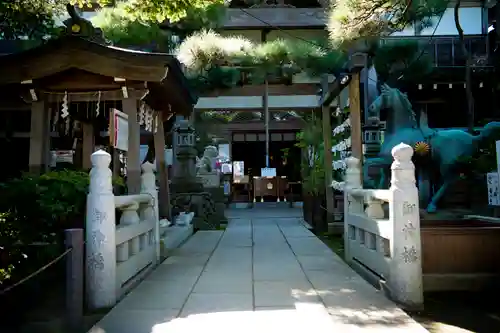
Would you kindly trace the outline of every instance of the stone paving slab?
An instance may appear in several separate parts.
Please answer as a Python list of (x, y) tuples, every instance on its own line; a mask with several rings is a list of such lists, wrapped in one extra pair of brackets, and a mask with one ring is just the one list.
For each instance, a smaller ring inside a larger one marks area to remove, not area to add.
[(288, 211), (276, 208), (275, 210), (241, 210), (229, 213), (230, 223), (225, 231), (199, 231), (168, 258), (91, 330), (92, 333), (178, 333), (195, 332), (240, 333), (313, 332), (317, 333), (348, 332), (427, 332), (423, 328), (353, 271), (321, 241), (302, 225), (297, 210), (292, 209)]

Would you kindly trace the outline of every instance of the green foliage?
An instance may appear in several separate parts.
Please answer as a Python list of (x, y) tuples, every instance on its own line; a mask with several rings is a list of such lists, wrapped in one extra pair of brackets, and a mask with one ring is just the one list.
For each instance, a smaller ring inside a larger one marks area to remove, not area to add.
[[(63, 170), (50, 172), (40, 175), (26, 174), (19, 178), (0, 184), (0, 189), (2, 196), (0, 203), (0, 283), (6, 279), (9, 279), (20, 263), (26, 259), (25, 250), (34, 244), (39, 243), (57, 245), (50, 248), (50, 253), (44, 246), (44, 259), (50, 258), (61, 250), (62, 244), (62, 233), (65, 228), (84, 228), (84, 221), (89, 181), (89, 173), (80, 171)], [(119, 186), (123, 186), (123, 180), (115, 178), (114, 183)], [(36, 260), (30, 262), (38, 268), (41, 264)], [(33, 253), (28, 256), (32, 259)]]
[(78, 225), (82, 226), (89, 179), (88, 173), (67, 170), (58, 172), (51, 172), (39, 176), (27, 174), (20, 178), (2, 184), (2, 190), (5, 199), (0, 202), (0, 212), (6, 215), (6, 220), (11, 228), (12, 232), (21, 238), (23, 243), (44, 242), (54, 242), (53, 236), (57, 231)]
[[(142, 45), (154, 41), (161, 45), (164, 41), (158, 27), (158, 23), (170, 22), (177, 23), (180, 30), (191, 31), (198, 30), (202, 28), (214, 28), (223, 15), (225, 0), (130, 0), (126, 1), (104, 0), (71, 0), (70, 3), (83, 7), (98, 4), (104, 7), (118, 3), (117, 9), (109, 8), (102, 9), (105, 13), (97, 20), (104, 23), (108, 38), (119, 45)], [(33, 40), (42, 40), (49, 36), (55, 36), (60, 31), (56, 25), (56, 19), (62, 16), (66, 11), (67, 0), (54, 0), (50, 1), (36, 0), (9, 0), (0, 2), (0, 39), (14, 40), (27, 38)]]
[(321, 118), (313, 116), (310, 118), (306, 118), (306, 124), (302, 131), (297, 134), (297, 141), (296, 146), (302, 149), (302, 159), (301, 163), (302, 171), (302, 185), (305, 192), (312, 195), (319, 195), (325, 192), (325, 185), (324, 154), (322, 150), (323, 139)]
[[(135, 19), (146, 22), (152, 22), (163, 23), (166, 21), (173, 22), (177, 22), (189, 16), (200, 12), (204, 12), (212, 6), (218, 6), (226, 4), (226, 1), (222, 0), (192, 0), (188, 1), (184, 0), (126, 0), (123, 7), (130, 16)], [(73, 0), (70, 2), (78, 4), (80, 7), (97, 3), (102, 6), (106, 6), (114, 4), (120, 1), (112, 0)]]
[(418, 31), (432, 25), (431, 17), (440, 15), (446, 10), (449, 0), (410, 1), (404, 0), (337, 0), (330, 6), (329, 17), (327, 26), (332, 44), (345, 48), (351, 48), (357, 41), (377, 38), (381, 36), (386, 36), (394, 32), (402, 30), (414, 22)]
[(226, 6), (217, 1), (205, 7), (198, 8), (196, 7), (191, 7), (187, 9), (186, 16), (174, 23), (170, 23), (170, 29), (174, 31), (182, 40), (194, 32), (206, 29), (214, 29), (219, 28), (226, 15)]
[(139, 47), (153, 51), (160, 51), (167, 52), (172, 51), (175, 47), (173, 40), (173, 32), (178, 37), (182, 39), (189, 33), (206, 28), (217, 28), (225, 12), (225, 7), (221, 5), (215, 4), (201, 8), (187, 7), (187, 14), (178, 22), (170, 25), (169, 29), (162, 29), (157, 19), (146, 15), (137, 15), (137, 12), (130, 12), (131, 1), (125, 1), (120, 3), (113, 7), (106, 7), (98, 11), (97, 15), (91, 19), (92, 23), (96, 26), (102, 29), (105, 37), (115, 45), (123, 47)]
[(191, 14), (195, 14), (199, 11), (203, 11), (207, 8), (214, 5), (224, 5), (226, 1), (222, 0), (158, 0), (130, 0), (127, 5), (127, 10), (138, 18), (144, 20), (155, 20), (160, 23), (161, 23), (167, 20), (171, 22), (177, 22), (187, 17)]
[[(3, 198), (0, 204), (0, 211), (8, 228), (2, 230), (0, 237), (0, 244), (7, 244), (11, 236), (19, 236), (23, 243), (44, 242), (54, 242), (53, 234), (72, 227), (83, 227), (86, 199), (89, 182), (89, 173), (80, 171), (63, 170), (50, 172), (40, 175), (27, 174), (19, 178), (0, 184)], [(123, 185), (123, 181), (119, 179), (114, 181), (116, 185)]]
[(397, 79), (402, 77), (406, 80), (416, 81), (430, 74), (434, 68), (432, 59), (424, 52), (422, 52), (422, 46), (418, 40), (402, 39), (393, 40), (386, 40), (383, 45), (379, 46), (375, 51), (375, 55), (373, 61), (379, 80), (390, 85), (394, 84)]
[(57, 31), (54, 18), (63, 13), (67, 1), (59, 0), (48, 1), (40, 0), (8, 0), (6, 1), (0, 1), (0, 39), (11, 40), (22, 39), (27, 38), (33, 40), (41, 40), (48, 36), (55, 34)]
[(345, 53), (327, 49), (314, 42), (309, 43), (298, 40), (277, 40), (259, 44), (255, 44), (249, 40), (240, 36), (224, 37), (212, 31), (200, 31), (186, 38), (176, 51), (177, 58), (186, 68), (186, 73), (192, 80), (195, 86), (211, 89), (218, 88), (228, 88), (237, 84), (251, 83), (258, 84), (263, 82), (265, 77), (273, 76), (276, 78), (291, 77), (294, 73), (305, 72), (312, 76), (322, 73), (332, 73), (341, 68), (347, 59)]
[(140, 47), (148, 49), (152, 51), (169, 51), (172, 47), (171, 39), (167, 32), (161, 29), (156, 21), (139, 21), (128, 13), (125, 8), (126, 3), (121, 3), (114, 7), (109, 7), (101, 9), (96, 16), (91, 19), (92, 23), (97, 27), (101, 28), (106, 39), (112, 42), (114, 45), (122, 47)]

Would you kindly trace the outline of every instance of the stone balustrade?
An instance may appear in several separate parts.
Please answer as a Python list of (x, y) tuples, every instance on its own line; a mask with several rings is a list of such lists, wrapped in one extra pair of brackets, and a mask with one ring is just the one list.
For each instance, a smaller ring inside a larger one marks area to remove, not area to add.
[[(391, 169), (391, 187), (387, 190), (374, 190), (362, 189), (360, 163), (358, 159), (351, 157), (346, 160), (347, 165), (344, 194), (344, 214), (345, 218), (344, 229), (345, 253), (346, 260), (370, 279), (380, 282), (391, 298), (400, 304), (408, 308), (420, 308), (423, 304), (422, 267), (420, 225), (418, 191), (415, 182), (415, 168), (411, 160), (413, 153), (412, 147), (402, 143), (393, 148), (392, 152), (394, 159)], [(388, 203), (389, 213), (386, 218), (383, 207), (384, 203)]]
[[(86, 250), (87, 256), (86, 265), (87, 287), (87, 295), (89, 307), (96, 309), (114, 306), (117, 300), (124, 295), (132, 285), (157, 264), (160, 258), (158, 206), (158, 196), (155, 181), (154, 166), (149, 162), (142, 165), (141, 188), (141, 194), (115, 196), (112, 191), (112, 173), (109, 167), (112, 158), (107, 152), (100, 150), (91, 155), (92, 167), (90, 174), (90, 186), (87, 201), (86, 232)], [(116, 217), (116, 210), (121, 211), (121, 216), (117, 224)]]

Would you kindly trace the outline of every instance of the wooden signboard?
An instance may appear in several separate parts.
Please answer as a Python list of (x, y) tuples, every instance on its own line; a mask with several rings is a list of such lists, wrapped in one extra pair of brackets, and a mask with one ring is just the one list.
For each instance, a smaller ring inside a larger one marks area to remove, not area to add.
[(109, 128), (110, 142), (111, 146), (116, 149), (124, 151), (128, 151), (128, 115), (120, 111), (115, 109), (111, 109), (109, 117)]

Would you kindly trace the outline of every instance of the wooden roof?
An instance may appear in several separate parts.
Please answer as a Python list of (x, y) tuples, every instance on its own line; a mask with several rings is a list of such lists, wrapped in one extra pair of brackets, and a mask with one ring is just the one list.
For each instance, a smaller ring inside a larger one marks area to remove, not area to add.
[[(190, 113), (198, 98), (190, 91), (187, 80), (182, 72), (180, 64), (174, 56), (162, 53), (151, 53), (118, 48), (97, 43), (78, 36), (68, 35), (57, 39), (51, 40), (38, 47), (22, 52), (0, 56), (0, 85), (16, 85), (28, 80), (32, 80), (34, 88), (47, 89), (44, 85), (49, 77), (59, 77), (62, 73), (75, 72), (81, 72), (93, 74), (97, 77), (108, 77), (114, 82), (113, 78), (125, 79), (127, 86), (133, 85), (148, 89), (150, 93), (144, 98), (150, 106), (159, 111), (167, 111), (169, 104), (173, 112), (180, 113)], [(95, 91), (106, 90), (105, 85), (95, 86)], [(83, 78), (76, 75), (72, 80), (81, 82)], [(109, 89), (116, 89), (116, 86), (109, 85)], [(67, 88), (68, 94), (73, 90)]]

